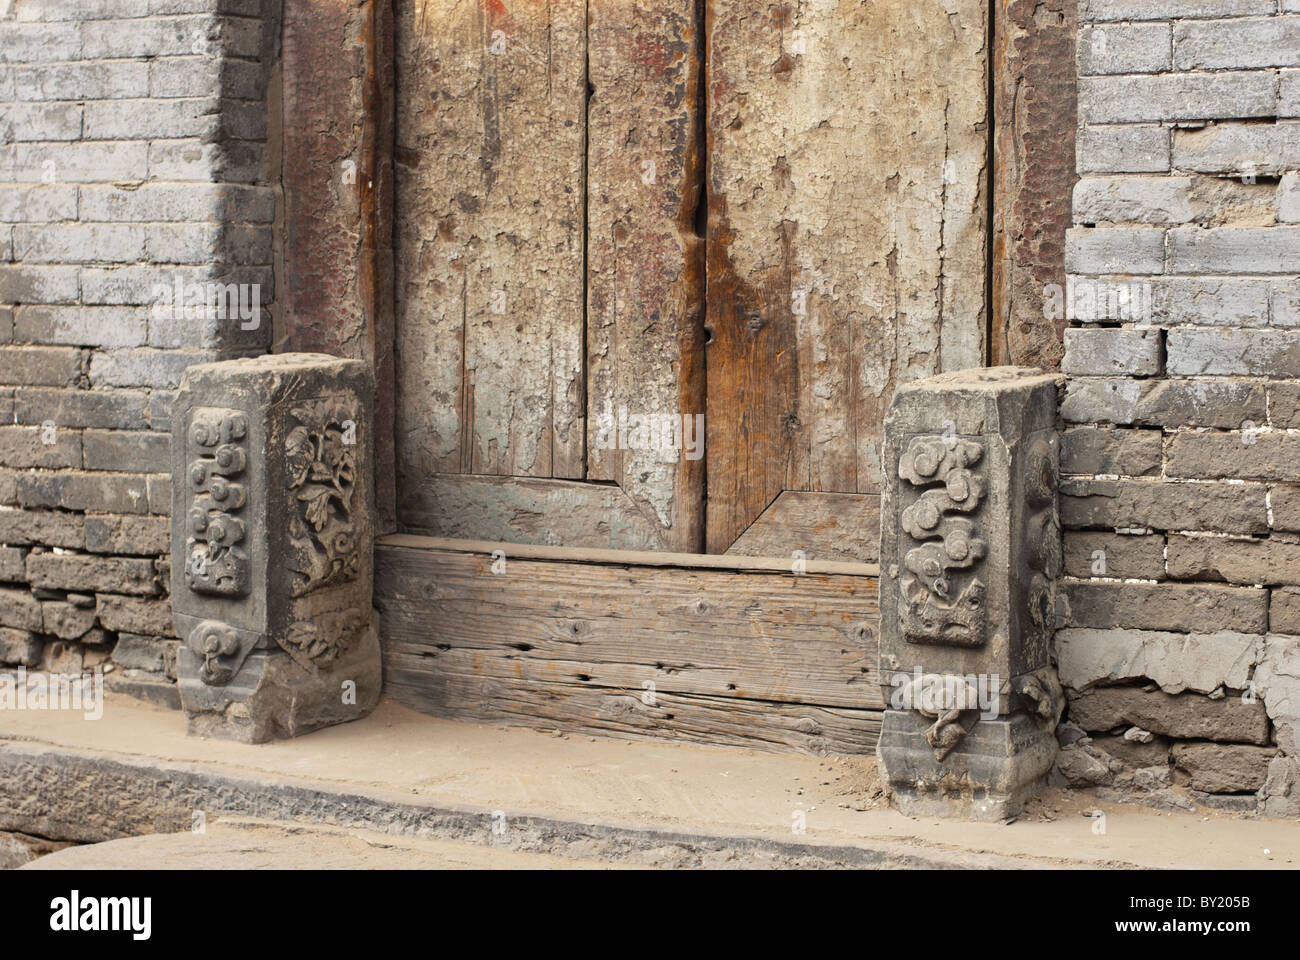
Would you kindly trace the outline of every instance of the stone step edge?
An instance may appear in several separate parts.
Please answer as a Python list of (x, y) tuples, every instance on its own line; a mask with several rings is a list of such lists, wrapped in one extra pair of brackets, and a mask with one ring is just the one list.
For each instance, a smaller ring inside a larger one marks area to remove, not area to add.
[(586, 859), (624, 860), (633, 854), (675, 847), (674, 866), (700, 865), (705, 855), (730, 851), (735, 866), (820, 868), (1021, 869), (1050, 866), (1135, 867), (1131, 863), (1022, 858), (900, 842), (865, 840), (861, 844), (825, 843), (805, 838), (780, 839), (766, 835), (676, 831), (641, 825), (583, 821), (537, 814), (508, 816), (504, 836), (493, 832), (502, 819), (491, 810), (406, 801), (324, 781), (274, 777), (251, 778), (214, 766), (58, 747), (29, 741), (0, 739), (0, 829), (58, 839), (94, 842), (135, 835), (192, 829), (198, 810), (208, 819), (251, 817), (290, 823), (317, 823), (405, 836), (445, 839)]

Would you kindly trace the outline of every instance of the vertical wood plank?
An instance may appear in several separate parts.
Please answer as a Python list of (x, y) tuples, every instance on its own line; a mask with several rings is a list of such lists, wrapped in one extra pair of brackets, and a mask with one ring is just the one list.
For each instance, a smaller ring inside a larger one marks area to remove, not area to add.
[(1075, 184), (1078, 69), (1074, 60), (1080, 0), (996, 0), (993, 56), (995, 179), (993, 186), (991, 364), (1057, 368), (1063, 355), (1064, 316), (1054, 320), (1043, 316), (1043, 289), (1048, 284), (1063, 283), (1066, 230), (1072, 225), (1071, 201)]
[(585, 86), (585, 0), (397, 0), (397, 318), (398, 447), (403, 478), (417, 479), (434, 471), (567, 478), (583, 476), (585, 425), (582, 373)]
[(702, 185), (702, 142), (699, 112), (700, 60), (696, 0), (662, 0), (651, 5), (635, 0), (602, 0), (589, 6), (588, 358), (588, 478), (616, 482), (661, 531), (663, 549), (689, 552), (703, 550), (704, 459), (688, 459), (681, 450), (606, 449), (602, 439), (623, 408), (631, 415), (693, 416), (705, 413), (702, 309), (704, 296), (703, 243), (693, 225)]
[(904, 380), (983, 363), (986, 289), (987, 0), (881, 0), (870, 4), (833, 0), (757, 6), (749, 0), (708, 0), (709, 187), (708, 288), (708, 551), (724, 552), (782, 490), (877, 492), (882, 417), (896, 385)]
[(277, 269), (275, 349), (285, 352), (318, 352), (370, 362), (376, 376), (375, 419), (376, 506), (380, 530), (392, 530), (395, 524), (393, 469), (393, 219), (395, 215), (392, 164), (393, 132), (393, 10), (386, 0), (286, 0), (283, 6), (281, 70), (284, 79), (279, 118), (282, 125), (282, 152), (293, 161), (282, 165), (283, 267)]

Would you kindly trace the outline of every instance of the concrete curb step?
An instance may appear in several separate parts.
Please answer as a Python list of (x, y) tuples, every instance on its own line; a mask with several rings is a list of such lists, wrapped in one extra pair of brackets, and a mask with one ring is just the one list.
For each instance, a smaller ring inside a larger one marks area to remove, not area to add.
[[(512, 816), (504, 820), (505, 833), (497, 833), (504, 818), (490, 810), (411, 802), (379, 791), (364, 792), (323, 781), (265, 777), (249, 778), (196, 764), (104, 754), (16, 741), (0, 741), (0, 829), (61, 839), (95, 842), (143, 834), (190, 831), (197, 811), (210, 821), (232, 816), (360, 829), (392, 835), (459, 841), (584, 860), (678, 867), (899, 868), (962, 868), (966, 869), (1103, 866), (1094, 860), (1073, 863), (876, 840), (855, 844), (830, 844), (771, 836), (664, 830), (642, 825), (582, 821), (548, 816)], [(1135, 866), (1112, 862), (1104, 866)]]

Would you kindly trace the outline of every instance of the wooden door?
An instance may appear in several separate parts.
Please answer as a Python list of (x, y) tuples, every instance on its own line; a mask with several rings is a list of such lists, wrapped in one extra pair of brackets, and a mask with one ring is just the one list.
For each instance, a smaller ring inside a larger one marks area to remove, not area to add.
[[(817, 0), (783, 5), (730, 0), (397, 0), (397, 432), (399, 523), (405, 531), (444, 537), (598, 548), (874, 560), (881, 418), (898, 382), (984, 362), (987, 210), (987, 5), (985, 0)], [(627, 417), (704, 417), (704, 455), (609, 440), (609, 424)]]
[(983, 0), (884, 0), (863, 3), (829, 0), (773, 5), (746, 0), (711, 0), (708, 24), (709, 235), (707, 305), (708, 551), (784, 555), (800, 545), (826, 559), (863, 559), (841, 553), (853, 530), (876, 528), (881, 421), (896, 386), (901, 381), (983, 364), (985, 317), (987, 7)]

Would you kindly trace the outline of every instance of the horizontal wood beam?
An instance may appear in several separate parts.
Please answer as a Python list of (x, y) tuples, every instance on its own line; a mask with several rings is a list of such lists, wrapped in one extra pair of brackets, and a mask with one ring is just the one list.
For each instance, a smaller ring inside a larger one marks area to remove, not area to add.
[[(792, 560), (788, 558), (733, 555), (694, 554), (604, 549), (445, 538), (406, 534), (391, 534), (377, 539), (377, 545), (489, 555), (498, 550), (513, 558), (608, 565), (663, 567), (741, 571), (763, 571), (791, 574)], [(842, 561), (822, 561), (808, 559), (803, 572), (809, 574), (833, 574), (876, 578), (880, 574), (879, 564)]]
[[(816, 753), (861, 753), (873, 750), (883, 709), (877, 664), (878, 582), (874, 577), (755, 567), (752, 558), (678, 555), (701, 566), (668, 566), (666, 554), (553, 548), (499, 544), (392, 535), (376, 545), (376, 583), (388, 695), (413, 708), (438, 716), (618, 736), (666, 738)], [(492, 550), (505, 550), (505, 564), (493, 561)]]

